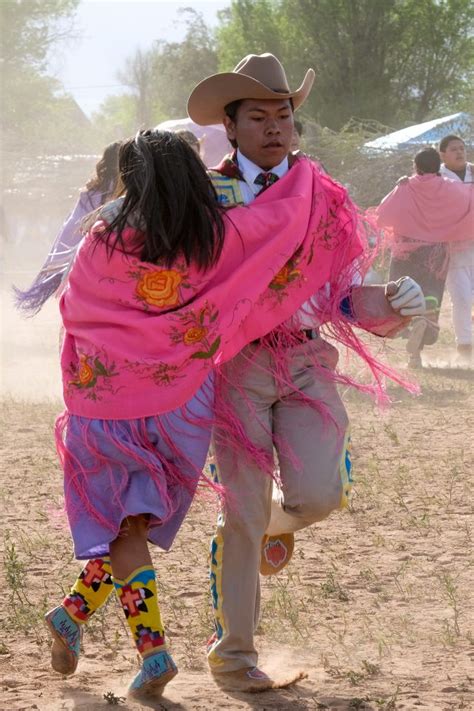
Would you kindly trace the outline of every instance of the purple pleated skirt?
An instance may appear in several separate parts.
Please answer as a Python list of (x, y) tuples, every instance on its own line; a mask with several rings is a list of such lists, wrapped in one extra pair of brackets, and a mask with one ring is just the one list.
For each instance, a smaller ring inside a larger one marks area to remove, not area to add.
[(213, 414), (213, 381), (210, 375), (205, 383), (188, 403), (176, 410), (158, 416), (132, 420), (108, 420), (84, 418), (66, 413), (58, 418), (56, 429), (57, 446), (63, 466), (66, 509), (73, 539), (76, 559), (86, 559), (108, 555), (110, 543), (118, 537), (122, 522), (129, 516), (144, 514), (149, 516), (149, 541), (165, 550), (169, 549), (187, 513), (205, 464), (210, 442)]

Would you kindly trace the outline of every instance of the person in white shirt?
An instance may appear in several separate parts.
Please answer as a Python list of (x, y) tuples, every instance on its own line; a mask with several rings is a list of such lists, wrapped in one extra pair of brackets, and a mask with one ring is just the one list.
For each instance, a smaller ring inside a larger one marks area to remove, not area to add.
[[(337, 349), (319, 336), (313, 308), (317, 295), (300, 309), (296, 339), (289, 344), (270, 333), (269, 348), (263, 338), (243, 349), (221, 372), (224, 399), (239, 426), (258, 452), (263, 451), (271, 469), (275, 450), (281, 479), (280, 501), (272, 501), (272, 479), (258, 464), (241, 456), (233, 449), (228, 431), (219, 432), (214, 444), (218, 478), (234, 502), (220, 514), (211, 547), (211, 585), (216, 631), (208, 646), (208, 663), (218, 683), (245, 690), (272, 688), (273, 680), (257, 667), (257, 652), (254, 645), (254, 629), (259, 617), (259, 565), (261, 573), (278, 572), (292, 555), (293, 532), (327, 517), (331, 511), (346, 505), (351, 484), (348, 424), (347, 414), (330, 374), (338, 358)], [(232, 72), (210, 76), (195, 87), (188, 102), (188, 112), (193, 121), (204, 126), (222, 121), (235, 152), (209, 173), (222, 204), (248, 204), (288, 172), (297, 158), (290, 151), (294, 125), (293, 112), (307, 99), (315, 73), (309, 69), (299, 90), (291, 92), (282, 65), (272, 54), (246, 56)], [(357, 322), (370, 310), (369, 318), (394, 319), (400, 327), (405, 317), (424, 313), (424, 296), (415, 281), (406, 278), (392, 284), (393, 292), (384, 286), (353, 286), (348, 307)], [(276, 373), (283, 359), (289, 368)], [(322, 241), (326, 230), (323, 224), (318, 235)], [(308, 402), (320, 404), (312, 408)]]
[[(446, 283), (452, 302), (452, 314), (458, 354), (462, 363), (469, 364), (472, 360), (472, 311), (474, 287), (474, 223), (472, 239), (468, 242), (452, 246)], [(440, 141), (438, 149), (443, 162), (440, 169), (441, 175), (450, 179), (470, 184), (473, 190), (474, 164), (467, 162), (466, 149), (463, 139), (455, 135), (447, 135)]]

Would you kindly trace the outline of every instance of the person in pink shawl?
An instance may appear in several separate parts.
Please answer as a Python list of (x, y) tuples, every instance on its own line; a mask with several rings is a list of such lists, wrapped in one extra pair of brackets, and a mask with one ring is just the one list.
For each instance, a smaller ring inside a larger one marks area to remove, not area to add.
[(409, 356), (409, 367), (422, 367), (421, 352), (423, 346), (435, 343), (439, 334), (438, 320), (449, 262), (450, 248), (474, 238), (474, 195), (473, 186), (450, 180), (440, 175), (440, 156), (434, 148), (418, 151), (414, 159), (415, 175), (401, 181), (382, 201), (376, 210), (377, 224), (386, 230), (391, 251), (390, 278), (395, 280), (407, 273), (420, 284), (425, 295), (427, 307), (426, 314), (413, 319), (407, 345)]
[[(65, 334), (60, 356), (66, 412), (57, 419), (56, 440), (64, 475), (65, 501), (76, 557), (88, 561), (66, 598), (45, 616), (53, 637), (52, 666), (63, 674), (73, 673), (78, 663), (82, 626), (115, 589), (143, 664), (130, 687), (130, 694), (159, 694), (178, 671), (167, 646), (157, 598), (156, 579), (148, 548), (148, 541), (168, 551), (187, 511), (202, 475), (214, 422), (214, 370), (294, 315), (301, 305), (330, 280), (337, 295), (347, 292), (348, 270), (365, 248), (351, 207), (340, 201), (313, 201), (321, 188), (321, 173), (303, 157), (284, 178), (252, 206), (224, 210), (197, 154), (181, 137), (166, 132), (144, 131), (121, 145), (119, 163), (125, 193), (99, 210), (76, 255), (60, 305)], [(242, 450), (254, 446), (242, 432)], [(280, 288), (291, 271), (291, 288)], [(225, 496), (223, 487), (210, 483)]]

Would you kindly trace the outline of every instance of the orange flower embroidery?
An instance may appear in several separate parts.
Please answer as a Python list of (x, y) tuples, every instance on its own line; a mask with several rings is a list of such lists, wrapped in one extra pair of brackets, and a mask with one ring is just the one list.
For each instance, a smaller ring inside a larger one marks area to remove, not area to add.
[(80, 367), (78, 377), (80, 386), (86, 386), (94, 380), (96, 376), (94, 370), (89, 363), (89, 356), (82, 354), (80, 357)]
[[(108, 379), (117, 375), (115, 363), (111, 363), (110, 366), (104, 364), (98, 356), (87, 355), (83, 353), (79, 357), (79, 363), (76, 368), (72, 363), (70, 372), (74, 379), (69, 381), (69, 385), (94, 393), (98, 382), (98, 377), (102, 378), (100, 389), (104, 390), (104, 384)], [(96, 398), (95, 393), (90, 397)]]
[(192, 345), (203, 340), (207, 334), (207, 329), (203, 327), (199, 327), (195, 326), (190, 328), (184, 333), (183, 340), (186, 345)]
[(284, 285), (288, 282), (289, 268), (285, 265), (276, 275), (272, 281), (272, 284)]
[(286, 264), (275, 276), (271, 282), (270, 287), (284, 287), (290, 282), (297, 278), (301, 273), (301, 271), (297, 269), (292, 269)]
[(148, 304), (162, 308), (168, 306), (174, 306), (178, 304), (179, 298), (178, 288), (182, 280), (181, 274), (174, 270), (158, 270), (144, 273), (141, 278), (136, 287), (136, 292), (140, 299), (142, 299)]

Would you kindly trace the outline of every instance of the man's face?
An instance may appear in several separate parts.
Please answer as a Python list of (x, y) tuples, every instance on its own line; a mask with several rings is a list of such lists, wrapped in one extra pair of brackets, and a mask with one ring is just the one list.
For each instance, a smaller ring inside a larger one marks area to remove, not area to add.
[(293, 133), (293, 114), (289, 100), (261, 100), (245, 99), (239, 107), (234, 121), (225, 115), (224, 122), (228, 138), (236, 141), (240, 150), (244, 156), (264, 170), (268, 170), (279, 164), (289, 154)]
[(455, 139), (449, 142), (444, 152), (439, 152), (442, 160), (448, 169), (455, 171), (462, 171), (465, 167), (467, 162), (465, 144), (460, 140)]

